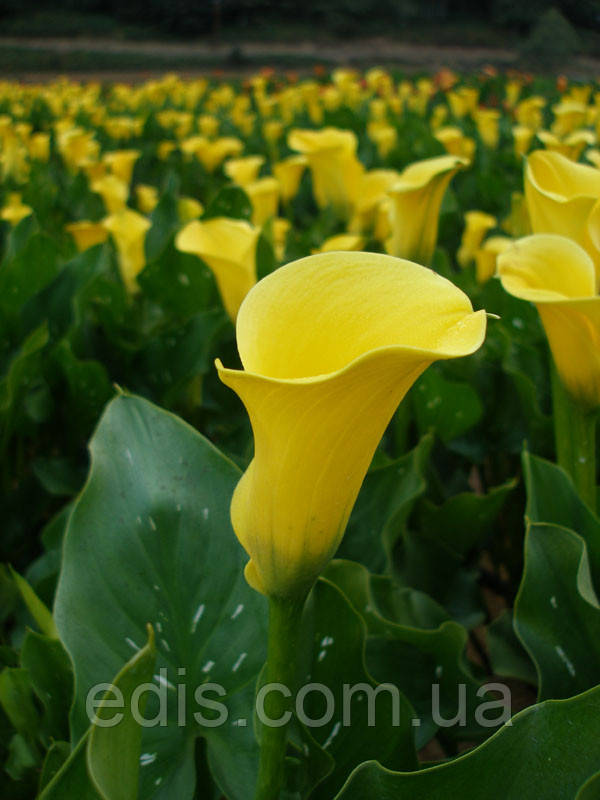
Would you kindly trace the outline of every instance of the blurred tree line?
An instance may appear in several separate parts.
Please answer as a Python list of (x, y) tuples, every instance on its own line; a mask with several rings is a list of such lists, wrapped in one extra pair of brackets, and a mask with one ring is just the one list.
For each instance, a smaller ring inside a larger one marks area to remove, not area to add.
[[(469, 0), (378, 0), (375, 6), (370, 0), (279, 0), (275, 2), (267, 0), (126, 0), (64, 0), (60, 5), (60, 15), (72, 13), (108, 17), (124, 25), (141, 25), (152, 28), (166, 35), (198, 37), (218, 34), (220, 28), (254, 26), (263, 27), (271, 22), (285, 22), (315, 26), (315, 30), (348, 35), (361, 33), (361, 25), (369, 28), (374, 19), (391, 34), (401, 26), (447, 23), (485, 23), (513, 29), (521, 34), (526, 33), (547, 8), (555, 7), (574, 25), (598, 30), (600, 26), (600, 0), (482, 0), (476, 5)], [(0, 0), (0, 14), (5, 20), (15, 16), (23, 17), (40, 12), (50, 14), (57, 11), (55, 0)]]

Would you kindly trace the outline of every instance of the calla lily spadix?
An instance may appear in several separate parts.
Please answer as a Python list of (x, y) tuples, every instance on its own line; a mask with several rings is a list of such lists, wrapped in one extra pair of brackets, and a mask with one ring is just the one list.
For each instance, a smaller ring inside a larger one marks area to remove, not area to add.
[(244, 370), (227, 369), (217, 362), (220, 379), (238, 394), (247, 408), (254, 434), (255, 456), (236, 488), (230, 509), (234, 530), (250, 557), (245, 573), (249, 584), (271, 597), (298, 597), (307, 591), (338, 547), (362, 482), (380, 438), (400, 401), (427, 366), (437, 359), (448, 359), (473, 353), (484, 340), (486, 324), (485, 311), (474, 312), (467, 296), (450, 282), (420, 265), (381, 254), (354, 252), (334, 252), (311, 256), (284, 266), (259, 282), (247, 295), (237, 317), (237, 343)]
[(562, 236), (550, 234), (536, 234), (516, 241), (497, 257), (498, 274), (506, 291), (517, 297), (534, 303), (540, 315), (558, 372), (569, 393), (586, 408), (597, 408), (600, 404), (600, 297), (597, 293), (594, 264), (584, 249), (574, 241)]
[(444, 194), (452, 178), (458, 171), (469, 164), (469, 160), (456, 156), (448, 155), (423, 160), (410, 165), (401, 173), (398, 180), (388, 191), (392, 201), (390, 211), (391, 236), (386, 242), (386, 249), (391, 255), (411, 259), (419, 263), (430, 264), (435, 250), (437, 239), (439, 213)]

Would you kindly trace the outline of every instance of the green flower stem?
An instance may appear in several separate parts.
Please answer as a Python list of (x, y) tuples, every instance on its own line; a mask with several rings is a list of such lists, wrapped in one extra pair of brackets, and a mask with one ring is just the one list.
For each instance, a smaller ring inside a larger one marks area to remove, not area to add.
[(579, 403), (567, 392), (553, 364), (552, 366), (552, 388), (554, 425), (557, 462), (571, 477), (580, 496), (595, 513), (596, 509), (596, 456), (595, 452), (596, 426), (596, 411), (587, 409)]
[[(281, 684), (289, 690), (290, 696), (278, 690), (269, 691), (264, 698), (264, 710), (265, 718), (273, 721), (291, 718), (291, 711), (293, 707), (297, 664), (297, 654), (300, 631), (300, 623), (304, 601), (269, 598), (269, 628), (267, 661), (263, 685), (270, 684)], [(284, 760), (286, 751), (288, 722), (278, 726), (261, 724), (259, 772), (255, 800), (278, 800), (284, 777)]]

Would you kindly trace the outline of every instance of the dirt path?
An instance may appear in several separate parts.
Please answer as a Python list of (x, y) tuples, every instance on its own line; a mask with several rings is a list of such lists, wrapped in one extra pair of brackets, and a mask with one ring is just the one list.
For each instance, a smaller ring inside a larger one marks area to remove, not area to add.
[[(439, 46), (406, 43), (380, 37), (359, 40), (333, 41), (261, 42), (228, 42), (212, 43), (205, 40), (188, 42), (167, 42), (161, 41), (129, 42), (112, 39), (89, 38), (29, 39), (0, 37), (0, 48), (17, 48), (21, 50), (52, 52), (62, 54), (84, 53), (89, 56), (98, 56), (99, 66), (91, 72), (76, 72), (79, 78), (100, 77), (107, 80), (125, 77), (129, 80), (144, 80), (153, 75), (162, 74), (169, 69), (169, 60), (173, 59), (173, 67), (178, 73), (189, 76), (207, 73), (216, 68), (230, 74), (243, 74), (254, 71), (261, 66), (295, 57), (301, 59), (297, 67), (301, 70), (321, 61), (329, 65), (349, 65), (364, 66), (377, 63), (390, 64), (407, 70), (432, 72), (446, 65), (458, 70), (470, 71), (489, 63), (502, 70), (518, 65), (519, 57), (517, 51), (502, 48)], [(592, 78), (600, 75), (600, 60), (581, 56), (564, 67), (572, 77)], [(105, 71), (102, 67), (102, 56), (138, 56), (141, 60), (148, 56), (148, 68), (141, 64), (131, 69), (115, 67), (108, 57)], [(49, 72), (17, 74), (20, 79), (51, 79), (55, 73)]]

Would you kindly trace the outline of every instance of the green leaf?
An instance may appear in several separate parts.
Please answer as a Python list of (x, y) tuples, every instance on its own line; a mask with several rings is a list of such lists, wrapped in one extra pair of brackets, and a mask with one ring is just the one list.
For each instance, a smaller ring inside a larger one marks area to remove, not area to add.
[(492, 796), (508, 800), (531, 798), (538, 800), (554, 800), (573, 797), (586, 779), (598, 770), (598, 753), (595, 747), (582, 745), (600, 740), (600, 687), (567, 700), (545, 702), (522, 711), (512, 719), (512, 725), (504, 727), (484, 743), (467, 754), (450, 762), (412, 773), (395, 773), (384, 770), (376, 762), (368, 762), (357, 768), (335, 800), (426, 800), (467, 797), (471, 800), (488, 800)]
[(483, 412), (483, 406), (475, 390), (467, 383), (448, 380), (435, 368), (430, 368), (421, 377), (411, 392), (419, 431), (423, 434), (433, 431), (446, 443), (460, 436), (480, 421)]
[(158, 258), (177, 229), (180, 225), (177, 203), (177, 197), (174, 191), (167, 190), (161, 196), (158, 203), (150, 215), (151, 227), (146, 234), (144, 246), (147, 261), (150, 262)]
[(237, 219), (244, 219), (249, 220), (252, 213), (252, 206), (248, 197), (242, 188), (238, 186), (229, 185), (223, 187), (206, 207), (202, 220), (218, 217), (227, 217)]
[[(150, 680), (155, 662), (154, 633), (149, 629), (147, 644), (133, 656), (112, 681), (103, 682), (94, 693), (94, 699), (100, 691), (105, 692), (93, 708), (94, 721), (65, 760), (65, 749), (62, 745), (57, 751), (49, 750), (42, 776), (40, 800), (134, 800), (138, 795), (138, 781), (140, 766), (141, 727), (132, 712), (132, 695), (136, 688)], [(105, 724), (117, 718), (117, 724), (110, 725)]]
[(39, 791), (40, 793), (61, 769), (71, 754), (71, 748), (68, 742), (64, 741), (55, 741), (48, 750), (44, 762), (40, 776), (39, 785)]
[(585, 542), (577, 533), (557, 525), (538, 523), (529, 526), (526, 536), (524, 573), (515, 605), (515, 630), (534, 661), (539, 675), (539, 699), (570, 697), (595, 685), (600, 674), (600, 608), (592, 585)]
[(150, 298), (168, 312), (177, 316), (186, 318), (208, 309), (213, 309), (217, 301), (217, 293), (214, 278), (211, 272), (197, 256), (178, 251), (171, 242), (156, 260), (149, 262), (137, 279), (145, 296)]
[(509, 494), (515, 487), (517, 481), (511, 481), (503, 485), (490, 489), (488, 493), (479, 495), (472, 492), (466, 492), (451, 496), (439, 507), (425, 499), (420, 505), (418, 513), (418, 527), (424, 532), (428, 532), (440, 542), (462, 557), (467, 557), (472, 549), (483, 542), (484, 538), (491, 535), (493, 525)]
[(39, 628), (42, 633), (51, 638), (57, 639), (58, 635), (54, 621), (51, 613), (42, 601), (38, 597), (26, 580), (11, 568), (11, 574), (14, 581), (24, 602)]
[[(148, 626), (148, 642), (125, 666), (115, 679), (112, 688), (108, 690), (95, 712), (97, 722), (92, 727), (87, 746), (87, 763), (90, 776), (102, 795), (109, 800), (132, 800), (138, 796), (142, 728), (131, 711), (133, 698), (138, 687), (151, 680), (156, 659), (154, 632), (151, 626)], [(124, 711), (121, 722), (104, 728), (99, 721), (112, 722), (116, 719), (114, 702), (120, 703), (121, 699)], [(119, 695), (115, 699), (116, 689)]]
[[(67, 759), (45, 786), (37, 800), (71, 800), (75, 798), (79, 800), (108, 800), (97, 791), (90, 779), (87, 769), (86, 758), (86, 752), (89, 735), (89, 729), (75, 747)], [(57, 753), (55, 757), (59, 758), (61, 754)]]
[(523, 470), (527, 493), (526, 519), (533, 523), (541, 522), (550, 523), (573, 530), (579, 534), (586, 542), (591, 570), (596, 586), (600, 588), (600, 521), (580, 498), (569, 475), (557, 465), (524, 451), (522, 456)]
[(371, 575), (360, 565), (351, 562), (335, 560), (330, 565), (324, 574), (340, 588), (366, 623), (369, 635), (367, 666), (378, 681), (395, 683), (404, 692), (416, 711), (414, 729), (418, 746), (423, 746), (435, 733), (438, 726), (432, 716), (432, 685), (439, 685), (440, 715), (445, 720), (453, 718), (457, 711), (459, 685), (464, 686), (467, 703), (465, 724), (444, 728), (447, 734), (461, 738), (479, 738), (482, 734), (480, 727), (473, 722), (476, 708), (482, 700), (476, 695), (479, 685), (469, 671), (463, 658), (468, 636), (465, 628), (450, 619), (446, 611), (425, 594), (409, 589), (395, 586), (389, 578)]
[[(357, 691), (348, 702), (344, 702), (344, 686), (377, 688), (377, 684), (369, 674), (364, 661), (366, 626), (341, 591), (327, 580), (319, 580), (316, 585), (308, 602), (304, 623), (307, 627), (308, 641), (305, 651), (309, 658), (303, 665), (304, 685), (315, 684), (326, 687), (333, 698), (332, 714), (326, 723), (311, 727), (311, 734), (322, 749), (332, 756), (335, 762), (332, 772), (316, 788), (310, 796), (316, 800), (329, 800), (340, 787), (351, 770), (366, 758), (372, 757), (393, 768), (413, 768), (416, 764), (411, 723), (412, 709), (403, 694), (396, 692), (397, 701), (384, 686), (371, 703), (364, 691)], [(322, 689), (306, 694), (301, 707), (309, 720), (319, 720), (326, 712)], [(376, 725), (370, 724), (370, 713), (376, 720)]]
[(487, 644), (489, 656), (494, 673), (500, 676), (516, 678), (533, 685), (537, 685), (537, 674), (535, 667), (523, 646), (515, 633), (513, 625), (513, 616), (510, 610), (506, 609), (487, 627)]
[(600, 796), (600, 772), (598, 772), (584, 783), (577, 794), (575, 800), (597, 800)]
[(44, 709), (44, 715), (40, 729), (46, 741), (68, 738), (68, 712), (73, 698), (73, 675), (72, 666), (67, 654), (58, 639), (41, 635), (32, 631), (26, 632), (21, 651), (21, 664), (28, 672), (32, 686)]
[[(245, 800), (256, 778), (257, 748), (251, 728), (254, 683), (264, 662), (267, 624), (264, 598), (246, 585), (242, 571), (246, 558), (231, 528), (228, 505), (241, 472), (205, 439), (179, 419), (139, 398), (121, 394), (108, 405), (91, 443), (92, 463), (90, 477), (72, 512), (64, 544), (64, 558), (55, 607), (56, 624), (75, 667), (77, 693), (71, 717), (76, 740), (87, 729), (86, 696), (91, 687), (110, 680), (144, 639), (147, 622), (155, 627), (158, 659), (145, 716), (152, 721), (166, 707), (166, 724), (144, 728), (141, 797), (184, 800), (193, 797), (195, 778), (194, 748), (197, 737), (206, 738), (208, 762), (222, 789), (231, 800)], [(193, 698), (196, 688), (207, 683), (223, 685), (226, 695), (207, 692), (206, 700), (223, 702), (229, 712), (224, 724), (211, 728), (208, 710)], [(182, 712), (178, 708), (178, 686), (185, 695)]]
[(6, 315), (14, 316), (27, 300), (45, 287), (55, 278), (59, 271), (59, 253), (56, 245), (50, 237), (40, 233), (33, 234), (13, 258), (4, 258), (0, 272), (0, 307)]
[(22, 668), (13, 668), (5, 667), (0, 674), (0, 704), (13, 726), (19, 734), (32, 740), (36, 738), (40, 725), (40, 716), (36, 707), (32, 685), (28, 671)]

